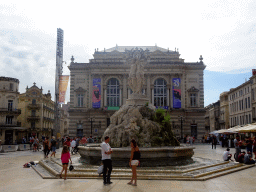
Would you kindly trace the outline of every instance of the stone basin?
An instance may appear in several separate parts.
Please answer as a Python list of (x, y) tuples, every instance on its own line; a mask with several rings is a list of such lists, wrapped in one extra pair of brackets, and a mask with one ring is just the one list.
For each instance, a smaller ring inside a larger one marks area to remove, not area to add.
[[(193, 162), (192, 156), (194, 155), (194, 150), (193, 152), (194, 147), (186, 146), (180, 146), (176, 147), (140, 147), (141, 156), (140, 163), (140, 167), (156, 167), (163, 166), (184, 165), (189, 164)], [(85, 162), (92, 165), (101, 165), (101, 149), (100, 144), (92, 144), (94, 145), (83, 146), (79, 146), (79, 153), (81, 157)], [(124, 147), (122, 148), (112, 148), (113, 152), (111, 155), (112, 163), (114, 167), (129, 167), (129, 161), (131, 153), (131, 147)]]

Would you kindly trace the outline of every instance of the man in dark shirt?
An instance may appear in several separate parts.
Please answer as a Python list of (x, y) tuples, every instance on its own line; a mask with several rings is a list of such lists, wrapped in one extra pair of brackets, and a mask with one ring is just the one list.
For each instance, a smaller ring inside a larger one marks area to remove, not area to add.
[(252, 145), (253, 143), (250, 137), (246, 140), (246, 145), (247, 153), (250, 152), (252, 152)]
[(244, 162), (244, 158), (245, 152), (244, 151), (242, 152), (238, 155), (238, 161), (239, 163), (243, 163)]

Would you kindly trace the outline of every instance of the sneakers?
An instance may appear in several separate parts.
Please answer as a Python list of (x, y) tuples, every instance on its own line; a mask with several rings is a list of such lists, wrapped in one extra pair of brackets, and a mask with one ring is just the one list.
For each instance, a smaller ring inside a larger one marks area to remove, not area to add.
[(112, 184), (114, 182), (109, 181), (111, 182), (107, 182), (107, 184)]

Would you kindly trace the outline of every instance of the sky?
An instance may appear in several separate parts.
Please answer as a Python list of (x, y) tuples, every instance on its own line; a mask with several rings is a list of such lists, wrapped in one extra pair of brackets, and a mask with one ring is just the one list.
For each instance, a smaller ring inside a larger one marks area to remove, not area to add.
[[(222, 92), (238, 86), (250, 78), (251, 74), (251, 69), (256, 68), (256, 1), (250, 0), (203, 0), (155, 1), (145, 0), (136, 1), (132, 0), (126, 1), (104, 0), (93, 1), (89, 0), (67, 2), (58, 0), (52, 1), (14, 1), (10, 0), (0, 2), (0, 76), (12, 77), (20, 80), (19, 92), (24, 93), (26, 86), (32, 87), (33, 82), (46, 93), (50, 90), (53, 99), (55, 84), (56, 49), (57, 27), (64, 30), (64, 63), (63, 75), (69, 75), (68, 65), (73, 54), (76, 62), (86, 63), (92, 58), (95, 48), (101, 50), (117, 46), (157, 46), (172, 50), (178, 48), (182, 58), (187, 62), (197, 62), (202, 54), (206, 67), (204, 72), (205, 100), (205, 106), (217, 101)], [(65, 100), (69, 102), (69, 85)]]

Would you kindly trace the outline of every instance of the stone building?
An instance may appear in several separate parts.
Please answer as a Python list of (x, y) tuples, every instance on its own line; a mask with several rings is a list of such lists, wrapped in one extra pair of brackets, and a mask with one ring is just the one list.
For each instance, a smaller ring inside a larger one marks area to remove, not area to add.
[(66, 104), (62, 104), (61, 108), (60, 109), (60, 133), (61, 137), (66, 136), (70, 135), (69, 134), (68, 130), (69, 124), (69, 112), (68, 114), (69, 108), (69, 102)]
[(219, 100), (216, 102), (211, 104), (206, 107), (205, 108), (206, 112), (205, 119), (205, 125), (208, 127), (204, 127), (209, 131), (207, 131), (208, 133), (213, 131), (221, 129), (220, 128), (220, 102)]
[(21, 134), (22, 135), (23, 128), (22, 128), (20, 123), (18, 122), (17, 117), (21, 114), (21, 110), (19, 109), (18, 108), (19, 86), (19, 80), (15, 78), (5, 77), (0, 77), (0, 139), (3, 145), (4, 144), (15, 144), (15, 141), (17, 141), (17, 137)]
[(220, 119), (219, 121), (220, 125), (220, 129), (228, 129), (230, 127), (229, 122), (229, 107), (228, 92), (224, 92), (220, 94)]
[(251, 87), (251, 96), (252, 112), (252, 122), (255, 123), (256, 121), (256, 100), (255, 96), (256, 88), (256, 74), (254, 75), (252, 75), (251, 79), (250, 77)]
[(150, 101), (154, 106), (165, 108), (171, 115), (174, 132), (179, 138), (185, 134), (201, 138), (205, 131), (204, 117), (205, 113), (204, 106), (204, 82), (203, 78), (205, 66), (201, 55), (199, 62), (185, 62), (180, 56), (178, 49), (174, 51), (156, 46), (118, 46), (101, 51), (95, 50), (94, 58), (89, 60), (89, 63), (75, 63), (73, 56), (69, 67), (71, 77), (70, 90), (70, 106), (69, 115), (70, 119), (69, 128), (69, 136), (80, 136), (85, 135), (102, 136), (105, 130), (110, 123), (110, 116), (123, 105), (132, 93), (128, 84), (128, 80), (131, 64), (129, 63), (130, 55), (138, 51), (147, 56), (147, 61), (144, 67), (144, 84), (142, 92)]
[(252, 110), (251, 97), (252, 99), (251, 92), (251, 81), (249, 80), (235, 88), (230, 89), (228, 93), (229, 105), (229, 117), (230, 127), (233, 127), (237, 125), (243, 125), (252, 123)]
[(36, 83), (31, 87), (29, 89), (27, 85), (26, 92), (22, 94), (20, 94), (18, 108), (21, 109), (21, 114), (18, 118), (18, 119), (21, 123), (22, 127), (26, 127), (27, 129), (27, 134), (26, 132), (28, 139), (32, 134), (32, 136), (36, 136), (40, 139), (42, 139), (42, 136), (48, 136), (48, 137), (52, 136), (53, 127), (54, 123), (54, 101), (51, 100), (51, 94), (49, 90), (47, 94), (43, 94), (43, 88), (39, 89), (36, 85)]

